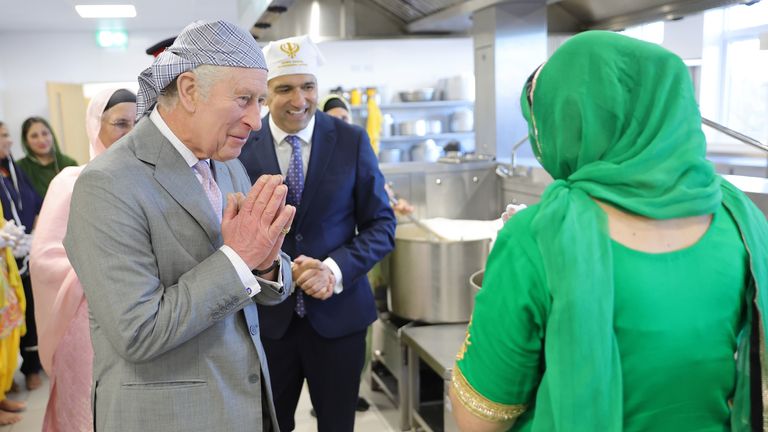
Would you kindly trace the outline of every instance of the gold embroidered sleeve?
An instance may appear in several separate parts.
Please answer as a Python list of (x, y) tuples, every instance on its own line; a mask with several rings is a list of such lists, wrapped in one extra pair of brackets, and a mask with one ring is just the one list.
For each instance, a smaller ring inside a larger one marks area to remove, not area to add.
[(527, 405), (522, 404), (514, 405), (508, 405), (495, 402), (486, 398), (476, 391), (468, 382), (457, 365), (455, 365), (452, 374), (452, 386), (458, 399), (463, 406), (476, 416), (485, 420), (496, 422), (502, 422), (515, 419), (526, 411)]

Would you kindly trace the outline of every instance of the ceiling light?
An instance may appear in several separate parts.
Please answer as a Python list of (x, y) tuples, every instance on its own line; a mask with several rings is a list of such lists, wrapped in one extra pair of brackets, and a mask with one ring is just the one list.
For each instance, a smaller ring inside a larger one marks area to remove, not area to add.
[(78, 14), (83, 18), (132, 18), (136, 16), (136, 10), (134, 5), (76, 5), (75, 8)]

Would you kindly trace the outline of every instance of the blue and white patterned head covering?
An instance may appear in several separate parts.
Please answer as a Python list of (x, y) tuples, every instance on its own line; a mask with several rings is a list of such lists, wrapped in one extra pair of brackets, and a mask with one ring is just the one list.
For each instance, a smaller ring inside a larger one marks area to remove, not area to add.
[(202, 65), (207, 65), (267, 69), (265, 58), (260, 47), (251, 34), (234, 24), (224, 21), (207, 22), (197, 21), (184, 28), (173, 44), (158, 56), (150, 67), (146, 69), (138, 76), (139, 88), (137, 99), (137, 120), (151, 112), (161, 91), (179, 75)]

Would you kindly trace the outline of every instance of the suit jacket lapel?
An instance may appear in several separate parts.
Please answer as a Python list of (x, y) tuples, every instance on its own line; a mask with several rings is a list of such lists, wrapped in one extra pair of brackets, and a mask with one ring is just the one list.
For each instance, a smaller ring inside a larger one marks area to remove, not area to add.
[(300, 227), (303, 220), (308, 211), (312, 201), (315, 197), (317, 189), (332, 155), (336, 141), (336, 131), (330, 117), (318, 111), (315, 115), (315, 126), (312, 137), (312, 143), (308, 168), (301, 200), (301, 204), (296, 216), (295, 226)]
[[(193, 171), (174, 147), (159, 131), (150, 120), (146, 119), (137, 128), (141, 127), (137, 138), (136, 154), (139, 159), (155, 166), (154, 177), (176, 202), (186, 210), (198, 223), (204, 230), (213, 244), (220, 243), (220, 228), (218, 222), (203, 190)], [(219, 178), (227, 178), (231, 190), (231, 181), (227, 172)]]
[[(281, 172), (277, 158), (275, 147), (269, 124), (268, 115), (262, 119), (262, 129), (256, 133), (252, 142), (252, 147), (253, 163), (260, 168), (258, 172), (273, 174), (280, 174)], [(255, 183), (255, 178), (253, 182)]]

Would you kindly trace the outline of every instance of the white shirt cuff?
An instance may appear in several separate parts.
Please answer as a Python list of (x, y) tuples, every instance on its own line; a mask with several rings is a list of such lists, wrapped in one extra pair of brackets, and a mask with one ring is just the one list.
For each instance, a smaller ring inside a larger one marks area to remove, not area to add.
[(224, 244), (219, 250), (220, 250), (226, 255), (233, 265), (241, 281), (245, 287), (245, 292), (249, 297), (253, 297), (261, 291), (261, 285), (269, 286), (278, 291), (283, 287), (282, 271), (278, 271), (278, 276), (277, 281), (270, 281), (260, 277), (255, 276), (241, 257), (230, 247)]
[(332, 272), (334, 276), (336, 281), (336, 285), (334, 287), (334, 294), (339, 294), (343, 291), (342, 280), (342, 274), (340, 269), (338, 265), (332, 258), (328, 257), (322, 262), (329, 267)]

